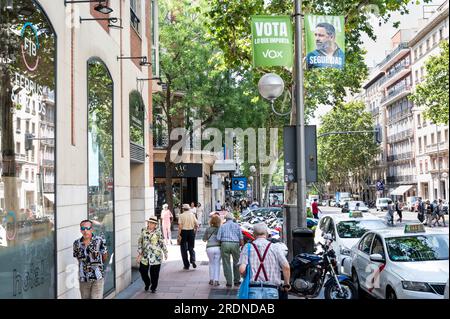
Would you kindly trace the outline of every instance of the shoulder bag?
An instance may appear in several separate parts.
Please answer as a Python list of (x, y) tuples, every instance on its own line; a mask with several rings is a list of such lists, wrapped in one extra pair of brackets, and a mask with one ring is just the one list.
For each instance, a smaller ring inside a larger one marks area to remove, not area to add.
[(249, 293), (251, 274), (250, 254), (250, 244), (247, 244), (248, 250), (248, 262), (246, 268), (246, 273), (243, 281), (240, 286), (238, 293), (238, 299), (249, 299)]

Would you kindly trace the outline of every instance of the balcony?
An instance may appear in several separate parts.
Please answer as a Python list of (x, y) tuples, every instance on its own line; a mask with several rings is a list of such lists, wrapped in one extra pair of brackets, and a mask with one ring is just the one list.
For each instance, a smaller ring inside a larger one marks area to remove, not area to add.
[(387, 119), (389, 124), (399, 121), (407, 117), (412, 115), (412, 113), (411, 109), (408, 109), (404, 112), (400, 112), (393, 114), (389, 115), (388, 113), (388, 117)]
[(380, 106), (382, 107), (386, 105), (390, 104), (407, 95), (411, 93), (411, 86), (409, 85), (404, 84), (393, 90), (388, 91), (387, 95), (386, 95), (382, 98), (380, 102), (381, 104)]
[(16, 162), (20, 164), (21, 162), (22, 164), (27, 162), (27, 156), (24, 154), (16, 154), (15, 157)]
[(168, 147), (169, 138), (167, 134), (163, 133), (156, 133), (154, 136), (154, 142), (153, 144), (154, 148), (159, 149), (164, 149)]
[(441, 153), (448, 152), (448, 143), (444, 142), (446, 141), (440, 141), (442, 142), (432, 144), (426, 146), (426, 154), (429, 155)]
[(42, 166), (49, 167), (53, 167), (54, 165), (54, 160), (44, 159), (42, 161)]
[(413, 153), (411, 152), (405, 152), (407, 153), (403, 153), (392, 155), (387, 156), (387, 161), (389, 162), (405, 160), (409, 160), (412, 159)]
[(410, 64), (402, 64), (392, 69), (392, 72), (388, 74), (380, 81), (380, 85), (378, 89), (380, 92), (384, 90), (387, 86), (388, 87), (406, 75), (411, 72)]
[(387, 182), (390, 183), (416, 183), (417, 181), (417, 177), (414, 175), (403, 175), (401, 176), (388, 176), (387, 178)]
[(407, 139), (412, 138), (413, 136), (413, 131), (412, 129), (408, 129), (406, 130), (387, 137), (387, 142), (389, 143), (393, 143)]
[(389, 54), (376, 66), (380, 68), (380, 71), (385, 72), (396, 62), (397, 62), (399, 58), (408, 53), (409, 53), (409, 49), (408, 44), (407, 42), (403, 42), (398, 45), (396, 49), (395, 49)]
[(373, 117), (374, 116), (375, 116), (379, 114), (379, 107), (377, 107), (371, 110), (370, 111)]

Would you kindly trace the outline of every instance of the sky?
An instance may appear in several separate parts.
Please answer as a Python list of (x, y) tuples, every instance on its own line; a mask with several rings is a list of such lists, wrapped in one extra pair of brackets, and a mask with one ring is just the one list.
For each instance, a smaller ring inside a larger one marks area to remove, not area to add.
[[(393, 22), (400, 21), (399, 29), (417, 28), (420, 22), (418, 21), (423, 18), (424, 5), (422, 0), (420, 5), (412, 4), (408, 6), (409, 11), (410, 11), (408, 15), (401, 15), (398, 13), (392, 14), (391, 20), (381, 26), (378, 26), (378, 21), (375, 17), (371, 19), (371, 23), (374, 28), (377, 37), (376, 41), (371, 40), (367, 35), (363, 36), (364, 47), (367, 51), (365, 60), (368, 67), (372, 67), (383, 60), (387, 52), (392, 49), (391, 44), (391, 38), (398, 30), (392, 26)], [(319, 125), (320, 121), (320, 116), (327, 113), (332, 107), (326, 106), (324, 107), (319, 107), (315, 113), (315, 117), (311, 120), (309, 124), (314, 125)], [(424, 6), (443, 4), (445, 0), (434, 0)], [(432, 9), (431, 7), (425, 7), (425, 11), (428, 11)], [(429, 17), (430, 14), (425, 13), (425, 17)]]

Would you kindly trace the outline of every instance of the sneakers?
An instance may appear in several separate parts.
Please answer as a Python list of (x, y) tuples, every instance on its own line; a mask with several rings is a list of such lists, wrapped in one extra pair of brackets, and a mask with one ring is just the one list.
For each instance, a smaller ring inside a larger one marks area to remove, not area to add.
[(192, 265), (194, 269), (198, 267), (197, 266), (195, 262), (192, 262)]
[(219, 286), (220, 285), (219, 281), (215, 281), (214, 284), (214, 286)]
[(213, 279), (212, 281), (211, 279), (209, 282), (209, 285), (213, 285), (214, 283)]

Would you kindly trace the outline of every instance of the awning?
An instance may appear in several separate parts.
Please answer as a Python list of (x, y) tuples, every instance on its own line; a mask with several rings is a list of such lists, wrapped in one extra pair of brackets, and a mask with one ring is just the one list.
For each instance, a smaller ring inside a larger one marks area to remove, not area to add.
[(412, 185), (403, 185), (398, 187), (391, 192), (391, 195), (402, 195), (414, 186)]
[(44, 197), (48, 199), (50, 202), (54, 203), (54, 194), (52, 193), (44, 193)]

